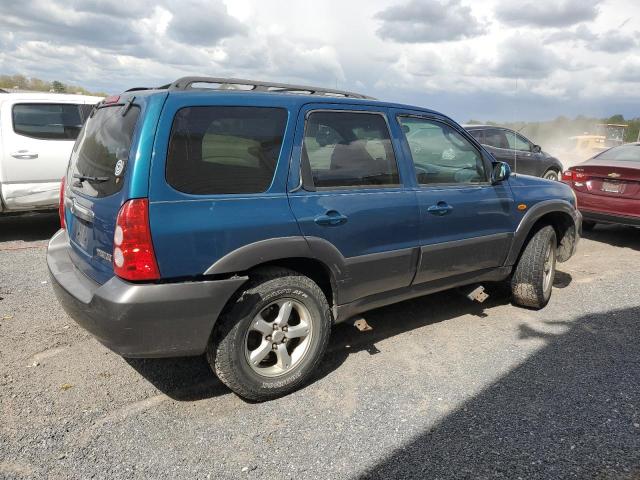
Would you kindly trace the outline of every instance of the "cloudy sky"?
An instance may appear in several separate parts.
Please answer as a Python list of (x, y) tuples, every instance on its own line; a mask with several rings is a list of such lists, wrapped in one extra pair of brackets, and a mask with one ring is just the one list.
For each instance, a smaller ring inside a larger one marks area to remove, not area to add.
[(114, 93), (130, 87), (160, 85), (184, 75), (203, 74), (302, 83), (356, 90), (379, 98), (435, 108), (460, 120), (534, 120), (582, 114), (601, 116), (623, 113), (627, 118), (640, 116), (640, 7), (635, 0), (293, 0), (36, 0), (0, 1), (0, 74), (20, 74), (65, 82)]

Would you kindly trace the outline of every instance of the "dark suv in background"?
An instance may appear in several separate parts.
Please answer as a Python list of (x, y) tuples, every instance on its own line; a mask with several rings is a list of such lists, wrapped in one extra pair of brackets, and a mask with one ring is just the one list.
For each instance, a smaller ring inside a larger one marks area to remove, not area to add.
[(551, 180), (559, 180), (563, 169), (561, 162), (556, 158), (543, 151), (540, 146), (535, 144), (517, 132), (506, 128), (488, 125), (465, 125), (466, 130), (480, 143), (499, 161), (508, 163), (513, 172), (540, 177)]

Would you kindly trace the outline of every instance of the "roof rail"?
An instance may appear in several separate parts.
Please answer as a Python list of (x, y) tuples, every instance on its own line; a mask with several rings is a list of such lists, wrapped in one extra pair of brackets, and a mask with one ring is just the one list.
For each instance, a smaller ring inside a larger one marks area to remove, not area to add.
[[(217, 85), (217, 87), (203, 87), (203, 89), (224, 90), (243, 90), (261, 92), (286, 93), (303, 93), (312, 95), (329, 96), (337, 96), (362, 99), (375, 99), (362, 94), (346, 91), (308, 86), (269, 82), (256, 81), (243, 79), (193, 76), (188, 76), (177, 79), (170, 84), (159, 87), (160, 89), (177, 90), (185, 90), (198, 89), (198, 87), (193, 87), (193, 84), (203, 83)], [(238, 88), (240, 87), (250, 87), (248, 88)]]

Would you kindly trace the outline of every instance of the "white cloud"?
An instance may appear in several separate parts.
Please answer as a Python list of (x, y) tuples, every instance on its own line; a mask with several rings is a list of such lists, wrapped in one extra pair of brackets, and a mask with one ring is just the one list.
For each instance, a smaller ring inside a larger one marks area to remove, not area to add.
[(500, 2), (495, 11), (498, 19), (507, 24), (517, 26), (529, 25), (541, 27), (567, 27), (585, 21), (593, 20), (598, 16), (600, 0), (521, 0), (519, 1)]
[(325, 0), (321, 8), (307, 0), (292, 2), (285, 0), (189, 0), (188, 4), (177, 0), (144, 0), (124, 5), (116, 0), (25, 0), (0, 3), (0, 73), (25, 75), (68, 82), (113, 93), (134, 86), (158, 86), (185, 75), (230, 76), (319, 85), (360, 91), (383, 99), (436, 107), (461, 120), (472, 118), (497, 119), (511, 111), (538, 116), (619, 113), (607, 110), (623, 104), (627, 115), (640, 115), (640, 57), (633, 55), (640, 45), (640, 19), (630, 18), (624, 0), (609, 0), (601, 4), (592, 0), (525, 0), (517, 4), (500, 0)]
[(377, 32), (382, 38), (405, 43), (426, 43), (450, 41), (477, 36), (482, 32), (479, 22), (472, 14), (470, 7), (462, 5), (460, 0), (410, 0), (406, 3), (390, 6), (374, 15), (382, 23)]

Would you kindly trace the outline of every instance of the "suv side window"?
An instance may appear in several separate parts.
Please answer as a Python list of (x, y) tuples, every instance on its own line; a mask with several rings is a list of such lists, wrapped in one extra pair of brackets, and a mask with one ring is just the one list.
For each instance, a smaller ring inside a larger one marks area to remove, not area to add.
[(309, 114), (306, 122), (303, 145), (303, 164), (308, 161), (314, 186), (318, 188), (342, 188), (346, 187), (363, 188), (394, 186), (399, 186), (399, 174), (387, 124), (384, 116), (380, 113), (328, 111), (316, 111)]
[(199, 106), (183, 108), (176, 113), (171, 130), (165, 173), (168, 184), (184, 193), (203, 195), (260, 193), (266, 191), (271, 184), (280, 152), (288, 114), (285, 109), (261, 107), (221, 107)]
[(483, 160), (479, 151), (463, 136), (447, 124), (434, 120), (418, 117), (402, 116), (398, 119), (404, 133), (410, 149), (415, 168), (417, 180), (420, 185), (445, 184), (474, 184), (486, 182), (487, 178)]
[(468, 130), (471, 135), (480, 143), (483, 144), (485, 143), (484, 138), (484, 130), (478, 129), (474, 129), (472, 130)]
[(489, 129), (485, 131), (485, 144), (495, 148), (508, 149), (510, 148), (509, 142), (503, 130), (497, 129)]
[(12, 109), (13, 130), (16, 134), (36, 139), (51, 140), (76, 140), (84, 122), (94, 105), (32, 103), (20, 103), (14, 105)]
[(520, 151), (527, 151), (527, 152), (531, 151), (531, 146), (530, 142), (520, 135), (514, 132), (510, 131), (505, 131), (509, 144), (509, 148)]

